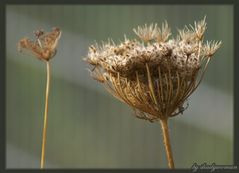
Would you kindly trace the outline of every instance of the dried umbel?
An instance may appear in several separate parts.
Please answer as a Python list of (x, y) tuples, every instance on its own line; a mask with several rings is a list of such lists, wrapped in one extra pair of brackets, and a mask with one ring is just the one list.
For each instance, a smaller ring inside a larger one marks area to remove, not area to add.
[(41, 60), (49, 61), (49, 60), (55, 56), (56, 52), (56, 48), (58, 44), (58, 42), (61, 36), (61, 32), (59, 28), (55, 27), (57, 28), (53, 28), (51, 32), (45, 33), (43, 30), (39, 30), (34, 33), (37, 40), (33, 41), (28, 38), (25, 38), (21, 39), (18, 43), (18, 49), (19, 51), (23, 51), (27, 53), (29, 53), (38, 58)]
[(185, 108), (184, 103), (187, 99), (199, 85), (203, 77), (209, 62), (222, 43), (213, 41), (204, 43), (203, 38), (206, 27), (205, 17), (203, 20), (194, 23), (194, 26), (190, 25), (179, 31), (179, 34), (174, 38), (169, 39), (171, 32), (166, 21), (161, 28), (156, 24), (146, 25), (133, 30), (141, 40), (130, 40), (125, 37), (125, 41), (117, 45), (111, 40), (101, 46), (97, 45), (90, 46), (86, 61), (93, 66), (91, 73), (93, 78), (104, 84), (107, 90), (118, 99), (128, 105), (135, 111), (135, 115), (139, 118), (147, 120), (151, 122), (160, 121), (163, 129), (166, 149), (170, 168), (174, 168), (167, 129), (167, 119), (183, 112)]
[(222, 42), (207, 42), (203, 45), (203, 35), (206, 29), (205, 19), (194, 24), (190, 29), (187, 27), (179, 31), (179, 35), (174, 39), (167, 40), (171, 33), (166, 22), (160, 29), (155, 25), (140, 27), (134, 32), (145, 42), (127, 39), (119, 45), (115, 45), (113, 41), (109, 41), (101, 46), (91, 46), (86, 61), (94, 66), (92, 73), (93, 77), (101, 81), (106, 87), (110, 93), (133, 108), (136, 112), (136, 116), (151, 121), (156, 121), (159, 119), (163, 119), (177, 115), (180, 112), (182, 112), (184, 102), (197, 87), (201, 80), (211, 58), (220, 46)]
[(59, 40), (61, 36), (61, 31), (59, 28), (55, 27), (56, 28), (53, 28), (51, 32), (46, 33), (42, 30), (37, 30), (39, 31), (34, 32), (36, 39), (35, 41), (29, 40), (31, 39), (25, 38), (21, 39), (18, 43), (18, 49), (20, 52), (24, 52), (28, 54), (30, 54), (45, 62), (46, 63), (47, 71), (47, 77), (46, 88), (45, 101), (44, 122), (43, 126), (42, 143), (41, 160), (40, 167), (44, 169), (45, 159), (46, 138), (47, 129), (48, 117), (48, 100), (49, 96), (50, 80), (50, 64), (49, 60), (55, 56), (57, 50), (56, 50), (58, 43)]

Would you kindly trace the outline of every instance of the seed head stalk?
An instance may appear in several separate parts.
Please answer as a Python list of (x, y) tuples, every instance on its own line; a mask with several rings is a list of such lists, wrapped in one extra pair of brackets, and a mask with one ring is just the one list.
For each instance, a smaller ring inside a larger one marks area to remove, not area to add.
[(162, 119), (164, 120), (160, 120), (161, 128), (162, 126), (162, 131), (163, 135), (164, 143), (165, 148), (167, 157), (168, 165), (170, 169), (174, 169), (174, 163), (173, 156), (171, 148), (169, 133), (168, 126), (168, 122), (167, 124), (168, 120), (166, 119)]
[(41, 161), (40, 165), (41, 163), (41, 169), (43, 169), (45, 164), (45, 151), (47, 132), (48, 116), (48, 100), (49, 96), (50, 82), (50, 65), (49, 61), (46, 61), (47, 72), (47, 76), (45, 97), (45, 103), (44, 120), (43, 128), (42, 141)]

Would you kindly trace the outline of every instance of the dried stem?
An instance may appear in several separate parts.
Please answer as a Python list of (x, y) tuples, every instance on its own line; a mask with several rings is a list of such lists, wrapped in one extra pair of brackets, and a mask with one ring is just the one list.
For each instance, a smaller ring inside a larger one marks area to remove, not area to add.
[(44, 120), (43, 131), (42, 140), (42, 144), (41, 161), (41, 169), (45, 168), (44, 167), (45, 159), (45, 154), (46, 138), (47, 129), (48, 117), (48, 99), (49, 95), (50, 79), (50, 66), (49, 61), (46, 61), (47, 69), (47, 78), (45, 98), (45, 105)]
[(174, 164), (172, 152), (170, 143), (169, 134), (168, 128), (167, 119), (162, 119), (164, 120), (160, 120), (161, 127), (162, 127), (164, 142), (164, 144), (167, 156), (168, 164), (168, 165), (170, 169), (174, 169)]

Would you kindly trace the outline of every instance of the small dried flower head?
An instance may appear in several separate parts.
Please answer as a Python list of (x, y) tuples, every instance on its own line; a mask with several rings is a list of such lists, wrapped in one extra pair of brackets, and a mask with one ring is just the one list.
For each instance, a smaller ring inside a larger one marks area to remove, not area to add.
[(170, 27), (169, 29), (168, 24), (166, 20), (165, 23), (162, 24), (162, 28), (158, 27), (157, 24), (152, 24), (148, 26), (146, 24), (142, 27), (138, 26), (138, 28), (133, 30), (137, 36), (145, 42), (148, 42), (153, 40), (157, 40), (157, 42), (163, 42), (167, 41), (167, 40), (171, 34)]
[(203, 50), (204, 56), (211, 57), (216, 53), (217, 49), (219, 49), (222, 43), (221, 41), (212, 41), (208, 42), (207, 40), (205, 47), (204, 45)]
[(189, 25), (191, 27), (185, 26), (186, 27), (181, 30), (177, 30), (179, 31), (179, 37), (187, 43), (189, 44), (195, 42), (202, 41), (204, 33), (205, 33), (206, 27), (206, 17), (204, 17), (204, 19), (198, 22), (196, 22), (195, 20), (194, 25), (195, 26)]
[(205, 15), (204, 19), (198, 22), (194, 22), (194, 27), (191, 26), (194, 31), (196, 35), (198, 40), (202, 40), (202, 38), (206, 29), (206, 17)]
[(133, 30), (138, 37), (139, 37), (145, 42), (151, 41), (152, 40), (156, 38), (158, 34), (157, 24), (152, 24), (148, 26), (147, 25), (146, 23), (143, 27), (138, 26), (138, 28), (137, 29), (133, 29)]
[(184, 42), (189, 44), (196, 41), (196, 36), (195, 32), (190, 30), (186, 25), (185, 28), (181, 29), (183, 30), (178, 30), (180, 39), (184, 41)]
[(167, 21), (164, 21), (166, 22), (162, 24), (162, 28), (157, 28), (157, 35), (156, 39), (158, 43), (167, 41), (169, 37), (171, 34), (171, 30), (168, 25)]
[(183, 105), (188, 98), (199, 85), (203, 77), (210, 60), (220, 46), (222, 42), (208, 42), (203, 45), (203, 37), (206, 27), (205, 17), (201, 22), (195, 22), (195, 26), (190, 29), (186, 26), (183, 30), (179, 30), (179, 35), (174, 39), (167, 40), (170, 34), (170, 30), (166, 22), (160, 30), (156, 24), (152, 24), (148, 27), (140, 27), (134, 31), (140, 38), (149, 43), (146, 45), (140, 41), (127, 39), (118, 45), (114, 44), (113, 41), (109, 41), (100, 46), (98, 44), (90, 46), (87, 58), (85, 60), (94, 67), (91, 71), (92, 77), (103, 84), (110, 93), (115, 97), (128, 105), (135, 111), (135, 115), (139, 118), (148, 120), (152, 122), (161, 119), (166, 119), (177, 115), (185, 110), (188, 107)]
[(35, 56), (41, 60), (49, 61), (51, 58), (55, 56), (56, 52), (56, 48), (58, 44), (58, 42), (61, 36), (61, 30), (58, 28), (53, 28), (51, 32), (46, 33), (42, 30), (37, 30), (39, 31), (34, 32), (36, 39), (37, 40), (33, 41), (27, 38), (22, 38), (18, 43), (18, 49), (19, 51), (23, 51), (34, 56)]

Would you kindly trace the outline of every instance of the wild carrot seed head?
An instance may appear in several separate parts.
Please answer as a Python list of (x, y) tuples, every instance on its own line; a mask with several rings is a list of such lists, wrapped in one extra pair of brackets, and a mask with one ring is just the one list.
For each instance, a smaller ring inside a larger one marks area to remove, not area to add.
[(171, 33), (166, 21), (160, 29), (157, 24), (145, 25), (133, 30), (142, 41), (125, 39), (126, 40), (116, 46), (111, 40), (101, 46), (90, 46), (86, 61), (94, 66), (92, 74), (97, 81), (103, 82), (107, 90), (114, 96), (131, 107), (135, 112), (137, 117), (152, 121), (168, 118), (176, 115), (182, 111), (184, 102), (197, 87), (200, 83), (210, 59), (221, 45), (221, 42), (211, 42), (203, 43), (203, 38), (206, 28), (205, 17), (203, 20), (194, 23), (194, 27), (191, 25), (179, 31), (179, 35), (174, 39), (169, 39)]

